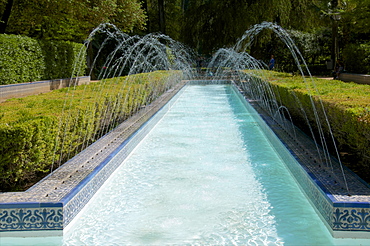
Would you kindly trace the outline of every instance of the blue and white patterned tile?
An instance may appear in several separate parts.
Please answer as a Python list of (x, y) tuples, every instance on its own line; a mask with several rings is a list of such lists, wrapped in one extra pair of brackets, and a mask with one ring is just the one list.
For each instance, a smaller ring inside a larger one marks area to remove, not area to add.
[[(94, 144), (81, 155), (74, 158), (71, 162), (66, 164), (60, 174), (50, 177), (50, 181), (36, 186), (27, 192), (11, 193), (6, 197), (2, 194), (0, 198), (0, 231), (45, 230), (63, 230), (89, 201), (105, 181), (125, 159), (133, 149), (159, 120), (171, 106), (173, 102), (179, 94), (179, 92), (173, 99), (163, 106), (161, 111), (156, 111), (162, 107), (157, 108), (149, 121), (145, 122), (149, 118), (145, 114), (129, 124), (124, 123), (113, 131), (114, 136), (105, 138)], [(369, 213), (370, 205), (367, 198), (353, 196), (349, 198), (338, 193), (330, 193), (323, 184), (325, 180), (321, 179), (319, 183), (313, 179), (314, 175), (303, 168), (304, 164), (298, 162), (297, 159), (307, 161), (299, 153), (286, 149), (286, 143), (282, 143), (275, 133), (264, 122), (256, 111), (255, 114), (261, 127), (266, 130), (266, 134), (286, 163), (288, 168), (329, 228), (335, 231), (370, 231), (370, 218)], [(36, 201), (42, 201), (63, 202), (64, 206), (54, 204), (49, 207), (47, 203), (31, 208), (26, 203)], [(94, 155), (108, 145), (111, 150), (105, 154)], [(75, 162), (80, 164), (84, 163), (85, 169), (79, 169), (77, 174)], [(336, 201), (349, 199), (358, 203), (349, 202), (344, 205)], [(133, 135), (132, 131), (127, 131), (134, 124), (138, 130)], [(65, 179), (66, 174), (73, 177), (70, 179)], [(65, 187), (58, 185), (62, 180)], [(13, 202), (13, 208), (8, 202)], [(90, 161), (86, 161), (87, 155)], [(205, 83), (212, 83), (211, 80)], [(247, 107), (251, 107), (247, 102)], [(58, 189), (53, 188), (57, 185)]]
[(63, 230), (63, 207), (41, 207), (39, 208), (22, 208), (4, 209), (0, 209), (0, 231), (4, 231), (41, 230)]
[[(265, 115), (258, 110), (258, 105), (253, 105), (259, 113), (257, 117), (261, 117), (262, 127), (265, 131), (267, 137), (285, 162), (287, 167), (291, 172), (297, 182), (325, 223), (331, 231), (370, 231), (370, 218), (369, 214), (370, 204), (370, 190), (369, 186), (365, 184), (355, 175), (348, 170), (345, 171), (349, 178), (349, 183), (354, 191), (360, 191), (359, 195), (356, 194), (348, 195), (343, 187), (343, 183), (338, 182), (341, 178), (339, 174), (341, 173), (339, 166), (335, 167), (338, 174), (335, 173), (327, 176), (322, 175), (323, 170), (317, 162), (317, 157), (316, 146), (305, 139), (306, 135), (295, 132), (296, 136), (299, 135), (298, 139), (294, 139), (288, 134), (284, 133), (285, 131), (266, 115)], [(301, 146), (297, 147), (297, 140), (302, 141)], [(264, 122), (271, 127), (263, 127)], [(332, 176), (336, 176), (335, 183)], [(333, 164), (337, 164), (334, 159)]]
[(338, 208), (334, 208), (333, 211), (332, 224), (333, 222), (333, 230), (337, 230), (342, 231), (344, 230), (349, 231), (370, 231), (370, 209), (358, 208), (345, 207), (342, 207)]

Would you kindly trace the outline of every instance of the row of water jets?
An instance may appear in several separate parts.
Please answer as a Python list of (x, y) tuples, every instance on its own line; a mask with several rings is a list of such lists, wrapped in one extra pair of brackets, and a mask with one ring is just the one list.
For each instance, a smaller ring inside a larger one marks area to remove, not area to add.
[[(90, 89), (86, 85), (86, 93), (93, 97), (96, 103), (105, 102), (111, 95), (104, 94), (104, 89), (114, 87), (118, 95), (103, 112), (97, 112), (100, 116), (100, 125), (94, 136), (90, 136), (86, 133), (80, 132), (77, 138), (82, 140), (77, 149), (68, 148), (68, 144), (64, 143), (69, 130), (78, 120), (73, 118), (68, 109), (74, 102), (74, 87), (69, 87), (64, 101), (63, 114), (59, 123), (59, 134), (56, 140), (54, 160), (52, 166), (52, 172), (64, 162), (85, 148), (98, 139), (111, 131), (120, 123), (126, 119), (119, 108), (125, 108), (129, 103), (133, 113), (143, 109), (165, 91), (172, 88), (179, 80), (192, 79), (199, 75), (194, 67), (197, 56), (191, 49), (165, 35), (159, 34), (149, 34), (145, 36), (131, 36), (124, 33), (111, 24), (102, 24), (90, 34), (85, 43), (88, 56), (89, 75), (100, 81), (99, 85)], [(239, 83), (244, 91), (248, 93), (248, 97), (255, 101), (289, 132), (294, 139), (295, 132), (289, 110), (283, 105), (279, 105), (277, 97), (266, 79), (266, 64), (256, 59), (246, 52), (252, 44), (256, 36), (264, 29), (270, 29), (284, 42), (289, 49), (307, 87), (308, 91), (317, 90), (304, 58), (286, 31), (278, 25), (268, 22), (264, 22), (254, 26), (246, 32), (232, 48), (223, 48), (216, 51), (208, 65), (208, 70), (212, 72), (212, 79), (223, 78), (233, 70), (233, 80), (238, 81), (249, 81), (249, 83)], [(152, 72), (158, 70), (182, 71), (169, 77), (161, 89), (151, 88), (153, 92), (143, 103), (132, 105), (127, 95), (130, 90), (134, 90), (138, 95), (148, 88), (143, 86), (137, 91), (132, 82), (135, 78), (134, 74), (145, 73), (149, 81), (151, 80)], [(331, 166), (329, 155), (329, 150), (322, 126), (330, 130), (331, 142), (335, 142), (327, 116), (325, 114), (325, 122), (321, 122), (318, 114), (318, 110), (325, 112), (323, 104), (317, 109), (312, 97), (310, 98), (318, 132), (318, 137), (314, 132), (300, 102), (296, 96), (296, 103), (300, 106), (317, 148), (318, 159), (326, 166)], [(80, 109), (82, 114), (90, 112), (94, 104), (85, 104), (80, 100)], [(349, 195), (347, 181), (341, 164), (343, 181)], [(124, 83), (116, 87), (118, 78), (124, 76)], [(253, 74), (239, 72), (243, 70), (252, 70)], [(340, 160), (337, 148), (334, 146), (338, 161)], [(81, 57), (86, 50), (81, 50)], [(74, 71), (75, 75), (80, 71)], [(303, 75), (308, 73), (308, 77)]]

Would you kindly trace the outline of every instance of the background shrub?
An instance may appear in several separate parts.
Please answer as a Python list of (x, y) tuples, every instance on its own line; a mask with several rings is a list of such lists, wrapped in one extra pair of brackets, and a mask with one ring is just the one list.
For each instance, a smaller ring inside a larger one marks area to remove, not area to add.
[(85, 75), (86, 66), (86, 51), (83, 44), (61, 41), (41, 41), (24, 36), (0, 34), (0, 85), (19, 83), (62, 78), (66, 78)]
[(40, 46), (37, 41), (31, 38), (13, 35), (0, 35), (0, 84), (11, 84), (23, 82), (35, 81), (40, 80), (44, 78), (45, 64), (44, 57)]
[[(370, 183), (370, 107), (370, 86), (352, 83), (347, 83), (337, 80), (314, 79), (310, 81), (305, 82), (301, 76), (293, 76), (288, 74), (273, 72), (269, 71), (264, 79), (268, 82), (273, 93), (276, 97), (278, 104), (288, 108), (294, 124), (311, 136), (310, 128), (318, 140), (318, 127), (315, 114), (317, 115), (323, 129), (326, 141), (331, 141), (330, 131), (332, 132), (339, 152), (346, 153), (344, 160), (345, 165), (354, 171), (365, 180)], [(335, 149), (331, 149), (334, 156), (336, 156), (334, 150)], [(328, 119), (330, 128), (326, 123)], [(321, 109), (325, 108), (325, 112)]]
[(40, 179), (51, 170), (52, 166), (56, 168), (68, 160), (132, 115), (143, 106), (149, 104), (181, 79), (181, 73), (177, 71), (159, 71), (145, 74), (139, 74), (123, 77), (109, 79), (87, 85), (64, 88), (47, 93), (20, 98), (14, 98), (1, 103), (0, 112), (0, 191), (21, 190)]
[(82, 76), (85, 74), (86, 66), (86, 49), (84, 45), (67, 41), (39, 41), (40, 46), (42, 51), (45, 62), (44, 79), (69, 78), (71, 77)]
[(345, 65), (345, 69), (347, 72), (356, 73), (362, 73), (366, 74), (370, 73), (370, 43), (366, 43), (364, 44), (350, 44), (346, 46), (343, 50), (343, 58)]

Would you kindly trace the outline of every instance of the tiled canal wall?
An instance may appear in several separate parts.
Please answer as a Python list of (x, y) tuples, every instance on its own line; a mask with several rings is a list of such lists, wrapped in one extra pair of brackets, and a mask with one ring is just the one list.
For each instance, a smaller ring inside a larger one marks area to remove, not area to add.
[[(14, 235), (25, 236), (24, 232), (31, 232), (32, 236), (55, 235), (63, 235), (63, 230), (87, 203), (104, 182), (148, 132), (167, 111), (178, 96), (178, 91), (185, 85), (185, 81), (174, 89), (167, 92), (153, 104), (147, 107), (75, 157), (26, 192), (0, 194), (0, 230), (1, 236)], [(349, 237), (370, 238), (370, 187), (348, 169), (344, 168), (350, 193), (350, 197), (343, 185), (339, 163), (333, 157), (332, 161), (334, 173), (328, 172), (326, 167), (319, 165), (317, 145), (298, 129), (287, 131), (271, 118), (253, 101), (242, 95), (243, 91), (235, 89), (246, 106), (256, 111), (255, 117), (271, 142), (286, 164), (295, 179), (334, 237)], [(190, 84), (232, 83), (229, 81), (191, 81)]]
[[(321, 157), (325, 155), (319, 146), (310, 138), (289, 122), (283, 125), (290, 127), (283, 127), (269, 116), (264, 110), (259, 107), (258, 102), (250, 100), (242, 95), (243, 91), (239, 89), (242, 93), (239, 93), (241, 100), (245, 102), (246, 107), (253, 107), (264, 122), (257, 120), (266, 135), (294, 177), (303, 192), (309, 200), (333, 236), (337, 238), (370, 238), (370, 187), (353, 172), (340, 164), (338, 160), (332, 157), (327, 157), (326, 162), (322, 163)], [(345, 185), (342, 169), (347, 183)]]
[(25, 192), (9, 192), (0, 194), (0, 236), (24, 237), (27, 236), (59, 236), (63, 234), (63, 230), (83, 208), (102, 185), (127, 156), (131, 151), (163, 116), (172, 105), (171, 97), (174, 101), (179, 94), (178, 91), (184, 86), (186, 82), (182, 81), (174, 88), (169, 90), (154, 102), (141, 110), (135, 115), (123, 123), (111, 132), (93, 144), (35, 185)]

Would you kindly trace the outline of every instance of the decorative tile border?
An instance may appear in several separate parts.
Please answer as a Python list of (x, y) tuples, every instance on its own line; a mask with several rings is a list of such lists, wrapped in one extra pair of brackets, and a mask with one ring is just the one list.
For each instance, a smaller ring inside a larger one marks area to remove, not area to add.
[(180, 87), (173, 91), (160, 107), (155, 110), (156, 113), (148, 120), (145, 121), (138, 130), (122, 142), (105, 160), (100, 163), (99, 167), (94, 170), (84, 181), (74, 188), (75, 189), (60, 201), (64, 204), (64, 228), (69, 224), (88, 202), (103, 184), (117, 168), (118, 168), (131, 152), (157, 123), (170, 108), (177, 99), (181, 93), (180, 89), (185, 84), (181, 84)]
[[(136, 128), (131, 130), (133, 134), (125, 132), (126, 128), (114, 130), (121, 135), (114, 135), (118, 140), (113, 150), (100, 158), (96, 158), (99, 164), (63, 197), (55, 196), (56, 201), (48, 202), (18, 202), (0, 203), (0, 232), (38, 231), (38, 234), (32, 236), (43, 236), (42, 232), (56, 231), (62, 234), (63, 230), (73, 219), (87, 203), (101, 186), (129, 154), (132, 150), (169, 109), (179, 95), (178, 91), (184, 86), (185, 82), (164, 99), (163, 98), (156, 108), (150, 109), (153, 113), (149, 117), (144, 114), (137, 119)], [(368, 196), (361, 196), (362, 202), (356, 202), (356, 197), (347, 197), (340, 194), (333, 194), (326, 187), (315, 175), (312, 171), (305, 166), (309, 161), (294, 147), (296, 143), (291, 143), (289, 138), (285, 136), (280, 126), (260, 110), (256, 104), (247, 102), (241, 93), (234, 87), (236, 92), (248, 108), (256, 111), (255, 117), (271, 142), (285, 162), (287, 166), (314, 207), (334, 237), (363, 237), (370, 238), (370, 200)], [(8, 196), (16, 198), (35, 192), (42, 188), (42, 184), (38, 184), (27, 193), (13, 193)], [(214, 81), (210, 80), (204, 81), (190, 81), (189, 84), (229, 84), (231, 81)], [(94, 151), (100, 151), (101, 146), (93, 146)], [(112, 142), (102, 140), (105, 145)], [(306, 145), (308, 150), (313, 148)], [(53, 177), (47, 177), (52, 181)], [(300, 135), (300, 138), (306, 137)], [(75, 160), (79, 160), (77, 156)]]
[(150, 120), (150, 124), (147, 124), (143, 127), (132, 137), (126, 141), (125, 141), (106, 159), (102, 162), (98, 169), (80, 184), (74, 189), (78, 191), (73, 191), (67, 196), (62, 199), (62, 201), (65, 205), (64, 210), (64, 228), (68, 225), (80, 211), (88, 202), (96, 192), (109, 177), (116, 169), (126, 158), (135, 147), (145, 136), (150, 130), (157, 122), (161, 116), (157, 115), (152, 119)]
[(218, 79), (216, 80), (210, 79), (206, 80), (202, 79), (204, 80), (190, 80), (188, 81), (188, 85), (200, 85), (217, 84), (230, 84), (233, 82), (230, 80), (222, 80)]
[(344, 207), (340, 208), (334, 208), (333, 228), (334, 230), (338, 230), (357, 231), (357, 230), (364, 231), (369, 231), (370, 229), (370, 223), (369, 225), (370, 217), (370, 209), (368, 208), (359, 208)]
[[(49, 206), (52, 204), (46, 204), (43, 207), (42, 204), (14, 204), (12, 208), (0, 209), (0, 230), (9, 232), (10, 231), (19, 231), (42, 230), (63, 230), (63, 209), (62, 204), (55, 204), (55, 206)], [(32, 205), (38, 205), (38, 207), (32, 207)]]
[[(130, 123), (124, 122), (109, 134), (102, 139), (95, 143), (65, 164), (61, 167), (80, 165), (84, 156), (92, 162), (99, 162), (98, 165), (91, 170), (88, 175), (84, 175), (82, 171), (75, 168), (64, 170), (60, 173), (50, 175), (28, 190), (24, 192), (8, 193), (1, 194), (0, 211), (0, 236), (24, 236), (25, 231), (28, 236), (63, 235), (63, 228), (65, 228), (88, 202), (102, 185), (142, 139), (144, 138), (154, 125), (161, 119), (181, 93), (179, 92), (186, 83), (185, 81), (180, 83), (174, 88), (168, 91), (164, 94), (152, 104), (133, 117)], [(65, 178), (60, 176), (69, 176), (72, 172), (75, 179), (83, 179), (77, 183), (72, 178), (71, 183), (75, 185), (66, 189), (50, 189), (50, 183), (54, 186)], [(26, 202), (40, 198), (34, 196), (41, 192), (43, 199), (51, 201), (57, 200), (57, 202)], [(105, 147), (110, 146), (104, 155), (100, 153)], [(99, 157), (96, 158), (97, 154), (91, 153), (90, 148), (95, 152), (99, 152)], [(95, 157), (94, 161), (90, 158), (91, 155)], [(12, 232), (20, 232), (18, 235)], [(64, 194), (67, 189), (69, 193)], [(45, 192), (48, 194), (45, 199)], [(68, 165), (70, 161), (73, 165)], [(30, 234), (33, 230), (34, 234)]]
[[(334, 237), (370, 238), (370, 187), (349, 169), (344, 170), (355, 193), (349, 197), (340, 185), (336, 187), (331, 179), (320, 173), (320, 170), (313, 170), (312, 166), (318, 166), (318, 164), (313, 164), (314, 156), (318, 154), (316, 146), (309, 138), (298, 129), (295, 129), (295, 139), (292, 139), (287, 132), (263, 111), (256, 102), (246, 103), (248, 99), (243, 96), (237, 86), (235, 86), (238, 95), (248, 108), (252, 108), (256, 112), (255, 116), (264, 120), (257, 120), (267, 137), (279, 154), (306, 196), (320, 216), (322, 220)], [(339, 163), (334, 158), (330, 161), (339, 168)], [(298, 148), (299, 144), (305, 149)], [(356, 194), (356, 189), (360, 193)], [(327, 182), (327, 185), (322, 182)]]

